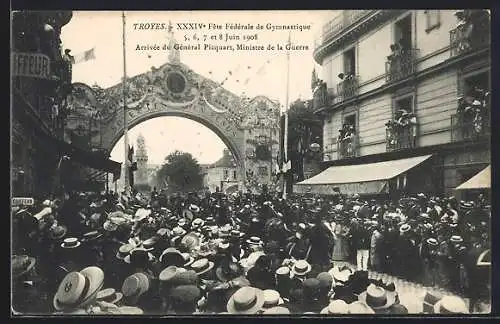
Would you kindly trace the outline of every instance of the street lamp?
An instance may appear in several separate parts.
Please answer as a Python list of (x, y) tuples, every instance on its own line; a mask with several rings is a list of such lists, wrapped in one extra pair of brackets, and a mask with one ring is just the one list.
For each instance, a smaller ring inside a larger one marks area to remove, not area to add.
[(321, 146), (317, 143), (312, 143), (310, 146), (310, 150), (315, 153), (317, 153), (321, 150)]

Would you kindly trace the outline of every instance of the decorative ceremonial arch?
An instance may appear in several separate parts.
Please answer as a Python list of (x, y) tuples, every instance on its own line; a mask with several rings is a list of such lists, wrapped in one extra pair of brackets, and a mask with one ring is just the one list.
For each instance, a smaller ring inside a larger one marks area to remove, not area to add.
[[(127, 79), (126, 86), (127, 125), (129, 129), (149, 119), (162, 116), (175, 116), (187, 118), (199, 122), (216, 133), (231, 151), (240, 174), (240, 178), (245, 182), (246, 149), (245, 133), (252, 127), (262, 127), (262, 118), (255, 121), (257, 105), (259, 109), (259, 115), (264, 114), (269, 127), (279, 127), (279, 103), (262, 96), (249, 100), (240, 97), (228, 91), (215, 82), (196, 73), (180, 62), (165, 64), (159, 68), (152, 68), (149, 72)], [(91, 143), (109, 154), (124, 132), (124, 117), (123, 88), (121, 83), (110, 88), (103, 89), (96, 86), (90, 87), (81, 83), (74, 83), (72, 94), (69, 99), (70, 115), (68, 119), (74, 121), (68, 129), (85, 129), (85, 125), (75, 125), (75, 120), (89, 124), (82, 116), (88, 115), (96, 125), (91, 133)], [(179, 134), (179, 136), (190, 136), (187, 134)]]

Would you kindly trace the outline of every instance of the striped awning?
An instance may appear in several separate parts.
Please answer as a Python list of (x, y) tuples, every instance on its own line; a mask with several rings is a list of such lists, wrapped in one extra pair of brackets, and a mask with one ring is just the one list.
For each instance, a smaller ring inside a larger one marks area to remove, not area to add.
[(92, 169), (88, 168), (87, 171), (86, 176), (86, 180), (92, 182), (105, 182), (106, 180), (106, 176), (107, 172), (100, 170)]

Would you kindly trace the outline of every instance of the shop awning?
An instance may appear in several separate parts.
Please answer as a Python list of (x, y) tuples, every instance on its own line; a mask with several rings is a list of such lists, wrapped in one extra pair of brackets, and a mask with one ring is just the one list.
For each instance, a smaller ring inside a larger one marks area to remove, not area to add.
[(455, 189), (457, 190), (480, 189), (486, 189), (491, 188), (491, 165), (490, 165), (484, 169), (467, 181), (462, 184)]
[(294, 192), (303, 193), (332, 194), (335, 188), (339, 189), (341, 193), (352, 194), (356, 193), (363, 194), (375, 194), (388, 192), (388, 181), (402, 174), (429, 159), (433, 155), (426, 155), (417, 157), (366, 164), (338, 166), (332, 166), (319, 174), (311, 178), (298, 183), (294, 187)]
[(121, 170), (121, 163), (112, 160), (108, 158), (100, 152), (96, 152), (85, 150), (74, 145), (70, 144), (58, 139), (53, 139), (58, 147), (59, 151), (63, 154), (68, 156), (73, 160), (91, 168), (102, 171), (112, 173), (116, 175), (120, 174)]

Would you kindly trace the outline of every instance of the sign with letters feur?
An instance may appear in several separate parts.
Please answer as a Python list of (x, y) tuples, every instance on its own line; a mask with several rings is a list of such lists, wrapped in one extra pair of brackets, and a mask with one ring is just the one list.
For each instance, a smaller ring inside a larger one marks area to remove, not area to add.
[(34, 199), (29, 197), (13, 197), (12, 200), (12, 206), (29, 206), (34, 205)]
[(49, 79), (51, 74), (50, 73), (50, 58), (44, 54), (38, 53), (22, 53), (18, 52), (12, 54), (12, 76), (19, 76), (36, 78)]

